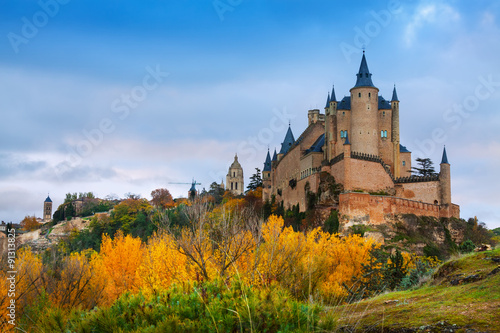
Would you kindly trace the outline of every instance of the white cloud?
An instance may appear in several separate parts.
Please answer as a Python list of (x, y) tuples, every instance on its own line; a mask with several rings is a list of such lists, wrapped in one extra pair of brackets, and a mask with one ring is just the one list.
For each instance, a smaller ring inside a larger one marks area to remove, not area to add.
[(431, 25), (442, 28), (452, 23), (460, 20), (460, 14), (452, 7), (446, 4), (432, 3), (429, 4), (425, 3), (418, 6), (406, 27), (404, 31), (404, 41), (407, 47), (412, 47), (418, 37), (417, 35), (422, 28), (427, 25)]

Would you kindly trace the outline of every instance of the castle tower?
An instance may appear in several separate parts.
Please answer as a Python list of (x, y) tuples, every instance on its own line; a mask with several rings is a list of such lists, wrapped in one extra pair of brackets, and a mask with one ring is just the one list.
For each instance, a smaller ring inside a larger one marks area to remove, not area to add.
[(343, 145), (344, 151), (344, 165), (345, 163), (344, 172), (344, 190), (348, 191), (351, 190), (352, 185), (351, 184), (351, 143), (350, 143), (348, 134), (346, 134), (346, 136), (345, 141)]
[(392, 128), (391, 139), (393, 146), (394, 175), (397, 178), (401, 177), (400, 144), (399, 119), (399, 102), (396, 91), (396, 87), (394, 84), (393, 94), (391, 99), (392, 117), (391, 126)]
[(451, 205), (451, 180), (450, 165), (448, 161), (445, 146), (443, 150), (442, 160), (440, 164), (440, 175), (439, 173), (440, 189), (441, 205)]
[(269, 200), (270, 198), (271, 184), (271, 178), (272, 164), (269, 149), (268, 150), (268, 151), (264, 165), (264, 167), (262, 173), (263, 196), (263, 200)]
[(52, 201), (48, 195), (44, 202), (43, 215), (43, 221), (45, 222), (49, 222), (52, 218)]
[(329, 161), (334, 157), (334, 147), (337, 140), (337, 103), (335, 93), (334, 86), (332, 86), (332, 92), (328, 96), (327, 103), (325, 107), (325, 147), (324, 151), (326, 160)]
[(228, 173), (226, 177), (226, 190), (230, 191), (235, 195), (240, 195), (244, 193), (244, 181), (243, 170), (238, 160), (237, 154), (236, 153), (234, 160), (229, 169)]
[(350, 138), (352, 151), (379, 156), (378, 145), (378, 95), (379, 89), (374, 86), (371, 77), (364, 52), (357, 77), (356, 85), (350, 90), (351, 94), (351, 129)]

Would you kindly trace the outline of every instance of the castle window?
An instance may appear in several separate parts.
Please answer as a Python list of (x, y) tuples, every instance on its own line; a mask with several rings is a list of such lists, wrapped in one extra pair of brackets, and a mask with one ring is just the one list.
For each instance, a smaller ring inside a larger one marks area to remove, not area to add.
[(369, 98), (371, 98), (371, 93), (368, 94)]
[(231, 190), (233, 190), (233, 182), (231, 182)]
[(235, 172), (233, 172), (233, 177), (235, 177)]
[(237, 181), (235, 184), (235, 190), (239, 189), (238, 188), (237, 184), (238, 185)]
[(345, 112), (343, 112), (343, 115), (345, 115)]
[(405, 161), (402, 161), (402, 165), (405, 166), (406, 165)]
[(358, 93), (358, 97), (360, 98), (361, 97), (361, 93)]
[(385, 116), (385, 111), (383, 111), (383, 116)]

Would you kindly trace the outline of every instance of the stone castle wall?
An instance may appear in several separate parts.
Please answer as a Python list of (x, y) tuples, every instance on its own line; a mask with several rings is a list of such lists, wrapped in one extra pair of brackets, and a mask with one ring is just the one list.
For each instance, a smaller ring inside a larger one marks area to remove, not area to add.
[(420, 216), (429, 216), (437, 218), (444, 217), (454, 217), (459, 218), (459, 207), (456, 205), (447, 205), (443, 206), (406, 199), (387, 196), (377, 196), (366, 193), (357, 193), (352, 192), (339, 194), (339, 210), (340, 222), (347, 226), (360, 223), (377, 225), (386, 223), (387, 218), (399, 214), (414, 214)]

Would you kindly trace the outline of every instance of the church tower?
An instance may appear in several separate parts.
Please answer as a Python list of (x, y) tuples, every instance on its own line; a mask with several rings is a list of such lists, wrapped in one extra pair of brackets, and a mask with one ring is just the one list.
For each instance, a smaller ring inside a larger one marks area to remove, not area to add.
[(45, 222), (49, 222), (52, 218), (52, 201), (48, 195), (44, 202), (43, 215), (43, 221)]
[(351, 130), (349, 136), (353, 152), (363, 153), (377, 156), (379, 155), (378, 144), (378, 126), (378, 95), (379, 89), (374, 86), (371, 78), (372, 74), (369, 71), (365, 55), (363, 51), (362, 60), (360, 66), (355, 86), (350, 90), (351, 94)]
[(244, 181), (243, 170), (238, 160), (237, 154), (234, 159), (234, 160), (229, 169), (228, 173), (226, 177), (226, 190), (230, 191), (235, 195), (240, 195), (244, 193)]

